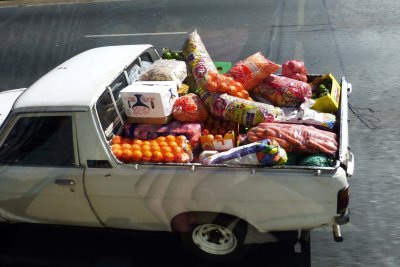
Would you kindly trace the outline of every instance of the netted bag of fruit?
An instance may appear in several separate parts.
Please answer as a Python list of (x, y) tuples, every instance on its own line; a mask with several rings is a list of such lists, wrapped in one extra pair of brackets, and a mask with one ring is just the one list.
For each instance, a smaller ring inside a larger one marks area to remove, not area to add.
[(288, 152), (311, 153), (309, 154), (323, 153), (333, 155), (337, 152), (338, 146), (336, 134), (332, 132), (318, 129), (312, 126), (280, 123), (261, 123), (247, 131), (246, 143), (255, 142), (266, 139), (275, 140)]
[(261, 102), (265, 102), (267, 101), (276, 106), (283, 107), (298, 107), (307, 100), (311, 98), (312, 94), (312, 90), (311, 86), (307, 83), (297, 80), (286, 77), (274, 75), (270, 75), (251, 91), (253, 98)]
[(215, 66), (204, 45), (196, 30), (189, 35), (182, 48), (182, 52), (183, 56), (189, 67), (196, 82), (197, 86), (204, 87), (204, 78), (208, 71), (213, 71), (217, 72), (216, 66)]
[(227, 164), (250, 165), (261, 165), (266, 166), (281, 165), (287, 163), (287, 155), (285, 150), (280, 147), (279, 143), (273, 140), (266, 139), (261, 141), (234, 148), (224, 152), (221, 152), (206, 158), (201, 162), (204, 164)]
[(248, 92), (243, 86), (240, 82), (235, 81), (232, 77), (226, 76), (217, 72), (211, 70), (206, 73), (204, 82), (204, 86), (207, 91), (211, 93), (226, 93), (233, 96), (245, 99), (251, 100)]
[(183, 122), (201, 122), (205, 121), (208, 117), (208, 112), (199, 96), (192, 93), (188, 93), (190, 94), (179, 97), (175, 102), (172, 110), (173, 118), (178, 121)]
[(231, 77), (236, 81), (240, 82), (248, 92), (251, 90), (260, 83), (267, 77), (273, 73), (280, 69), (281, 66), (269, 60), (262, 55), (260, 51), (243, 60), (238, 62), (228, 71), (227, 76)]

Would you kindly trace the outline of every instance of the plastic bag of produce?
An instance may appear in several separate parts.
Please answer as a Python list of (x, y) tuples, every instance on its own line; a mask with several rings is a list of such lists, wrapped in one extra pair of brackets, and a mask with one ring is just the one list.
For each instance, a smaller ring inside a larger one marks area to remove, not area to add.
[(184, 61), (160, 59), (156, 61), (141, 74), (139, 80), (142, 81), (175, 81), (178, 88), (182, 86), (182, 82), (187, 76), (187, 69)]
[(201, 122), (205, 121), (208, 117), (208, 112), (203, 103), (201, 99), (196, 95), (192, 93), (188, 93), (190, 94), (179, 97), (175, 102), (172, 111), (174, 119), (181, 122)]
[(297, 60), (290, 60), (286, 62), (285, 62), (282, 67), (282, 75), (286, 77), (304, 82), (307, 82), (307, 70), (305, 66), (303, 61)]
[(297, 124), (302, 124), (313, 125), (324, 128), (332, 129), (336, 123), (336, 119), (335, 115), (327, 113), (322, 113), (306, 108), (280, 108), (269, 104), (243, 99), (225, 94), (211, 94), (204, 90), (200, 90), (201, 98), (203, 101), (210, 114), (219, 119), (235, 122), (247, 127), (255, 126), (259, 123), (264, 122), (285, 122)]
[(279, 144), (275, 141), (266, 139), (261, 141), (238, 147), (231, 149), (227, 151), (215, 154), (206, 158), (201, 162), (204, 164), (227, 164), (260, 165), (266, 166), (279, 165), (285, 164), (287, 160), (287, 155), (284, 149), (281, 148)]
[(321, 153), (332, 155), (336, 153), (338, 146), (336, 139), (337, 138), (335, 133), (318, 129), (312, 126), (278, 123), (261, 123), (250, 129), (247, 134), (246, 143), (250, 142), (255, 142), (266, 139), (276, 140), (280, 145), (283, 148), (288, 152), (294, 152), (314, 154)]
[(189, 67), (196, 82), (197, 86), (203, 87), (205, 83), (204, 79), (208, 71), (212, 71), (217, 72), (217, 69), (207, 51), (197, 31), (194, 31), (189, 35), (182, 48), (182, 52), (183, 56)]
[(203, 127), (203, 123), (183, 123), (176, 121), (174, 121), (164, 125), (152, 124), (141, 124), (125, 123), (124, 127), (125, 131), (125, 135), (130, 138), (137, 138), (145, 140), (149, 140), (154, 139), (160, 136), (174, 135), (175, 136), (184, 135), (188, 140), (192, 148), (197, 148), (200, 143), (200, 137)]
[(256, 100), (262, 102), (266, 102), (266, 100), (272, 104), (276, 106), (283, 107), (299, 107), (302, 103), (311, 98), (312, 94), (312, 89), (310, 85), (304, 82), (281, 76), (274, 75), (270, 75), (251, 91), (251, 96)]
[(243, 60), (238, 62), (228, 71), (227, 76), (231, 77), (236, 81), (240, 82), (247, 91), (251, 90), (259, 84), (263, 80), (270, 75), (278, 70), (281, 66), (269, 60), (262, 55), (260, 51)]
[(212, 94), (205, 91), (201, 91), (201, 98), (211, 115), (219, 119), (238, 123), (245, 126), (254, 126), (261, 122), (273, 122), (280, 112), (279, 108), (266, 104), (231, 96), (227, 94), (217, 94), (219, 93)]

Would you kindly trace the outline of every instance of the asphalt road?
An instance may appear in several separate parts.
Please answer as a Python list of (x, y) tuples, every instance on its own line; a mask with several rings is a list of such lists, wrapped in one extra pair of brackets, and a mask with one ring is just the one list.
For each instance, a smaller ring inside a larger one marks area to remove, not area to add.
[[(400, 113), (397, 70), (400, 59), (398, 44), (400, 40), (400, 2), (393, 0), (383, 1), (375, 0), (357, 1), (311, 0), (289, 1), (203, 1), (158, 1), (119, 1), (60, 5), (0, 8), (0, 86), (2, 90), (29, 86), (32, 82), (63, 61), (80, 52), (96, 46), (142, 43), (152, 43), (159, 51), (163, 47), (180, 48), (188, 33), (197, 28), (213, 60), (235, 62), (259, 50), (273, 61), (280, 63), (293, 58), (304, 60), (310, 73), (332, 73), (337, 77), (345, 76), (353, 84), (353, 91), (349, 99), (355, 113), (350, 114), (350, 144), (356, 159), (355, 175), (350, 180), (352, 190), (350, 223), (342, 227), (344, 241), (338, 244), (333, 241), (330, 229), (320, 229), (312, 232), (311, 266), (397, 266), (400, 261), (399, 250), (400, 241), (399, 170), (400, 157), (398, 152), (400, 123), (398, 117)], [(134, 242), (119, 233), (93, 234), (89, 231), (80, 233), (50, 230), (48, 237), (35, 236), (36, 230), (24, 230), (9, 248), (0, 253), (0, 259), (11, 264), (17, 259), (32, 261), (33, 266), (206, 266), (185, 254), (169, 235), (157, 234), (150, 237), (135, 237), (140, 241)], [(295, 257), (280, 254), (267, 246), (259, 246), (240, 266), (298, 266)], [(54, 257), (55, 261), (40, 265), (40, 259), (46, 261)], [(289, 263), (278, 262), (283, 258), (288, 259)], [(62, 260), (71, 255), (72, 260)], [(63, 244), (66, 237), (69, 245)]]

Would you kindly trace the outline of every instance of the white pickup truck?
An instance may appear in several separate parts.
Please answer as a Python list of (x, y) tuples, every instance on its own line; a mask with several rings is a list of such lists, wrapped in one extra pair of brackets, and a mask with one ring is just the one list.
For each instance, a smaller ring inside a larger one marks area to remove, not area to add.
[(340, 123), (337, 132), (339, 147), (334, 167), (277, 166), (273, 167), (208, 165), (197, 163), (157, 163), (127, 164), (120, 161), (114, 156), (110, 148), (111, 138), (121, 130), (125, 117), (119, 92), (133, 81), (135, 74), (145, 61), (152, 62), (160, 58), (153, 45), (128, 45), (95, 48), (82, 53), (61, 64), (28, 88), (0, 92), (0, 223), (33, 223), (174, 232), (180, 236), (184, 245), (197, 255), (216, 261), (239, 259), (248, 249), (250, 244), (279, 241), (285, 236), (293, 237), (294, 245), (298, 239), (306, 243), (311, 229), (324, 226), (332, 227), (335, 240), (341, 240), (339, 225), (348, 223), (349, 186), (348, 177), (352, 175), (354, 164), (353, 156), (349, 149), (347, 96), (351, 91), (351, 85), (342, 77), (341, 84), (342, 91), (337, 119)]

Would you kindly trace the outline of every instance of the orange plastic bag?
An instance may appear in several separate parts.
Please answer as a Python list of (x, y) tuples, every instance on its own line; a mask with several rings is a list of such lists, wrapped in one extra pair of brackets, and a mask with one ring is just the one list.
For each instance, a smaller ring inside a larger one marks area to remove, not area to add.
[(252, 89), (259, 84), (266, 78), (273, 73), (280, 69), (281, 66), (269, 60), (262, 55), (261, 52), (258, 52), (237, 63), (228, 71), (227, 76), (231, 77), (236, 81), (240, 82), (247, 91)]

